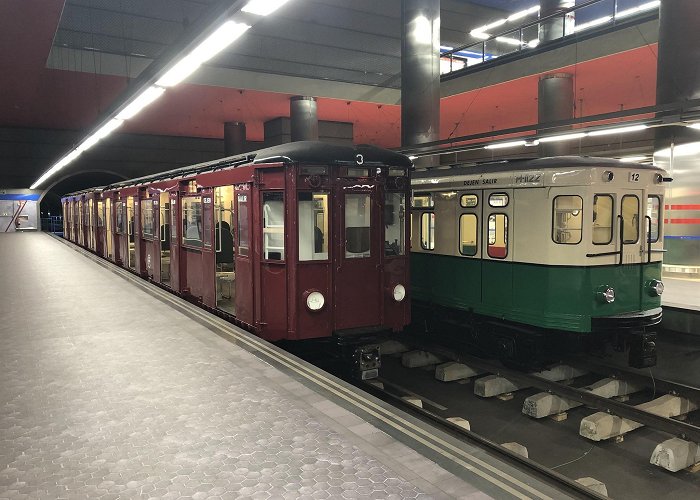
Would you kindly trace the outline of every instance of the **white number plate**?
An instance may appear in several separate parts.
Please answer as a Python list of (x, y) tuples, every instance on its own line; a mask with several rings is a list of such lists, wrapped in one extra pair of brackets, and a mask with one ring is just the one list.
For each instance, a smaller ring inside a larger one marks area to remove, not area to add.
[(639, 182), (640, 178), (640, 174), (637, 172), (630, 172), (629, 175), (629, 181), (632, 182)]

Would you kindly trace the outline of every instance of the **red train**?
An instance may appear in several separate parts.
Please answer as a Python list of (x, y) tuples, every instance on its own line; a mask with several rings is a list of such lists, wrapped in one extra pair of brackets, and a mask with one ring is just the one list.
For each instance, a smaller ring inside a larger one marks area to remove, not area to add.
[(66, 195), (63, 202), (65, 237), (105, 258), (246, 327), (269, 341), (295, 340), (401, 330), (410, 320), (408, 245), (410, 159), (400, 154), (371, 146), (345, 146), (307, 141), (287, 144)]

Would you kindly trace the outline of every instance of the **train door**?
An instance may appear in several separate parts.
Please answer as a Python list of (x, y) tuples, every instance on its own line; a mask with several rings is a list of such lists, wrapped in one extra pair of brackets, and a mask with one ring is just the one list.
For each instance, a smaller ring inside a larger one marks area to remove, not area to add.
[(201, 191), (202, 197), (202, 258), (200, 262), (202, 279), (201, 284), (201, 290), (202, 302), (207, 306), (212, 307), (216, 307), (215, 276), (215, 256), (214, 247), (215, 241), (213, 227), (213, 206), (214, 208), (213, 191), (210, 187)]
[(619, 190), (618, 195), (619, 200), (617, 217), (618, 221), (618, 250), (621, 255), (622, 270), (620, 270), (625, 287), (619, 287), (627, 294), (633, 294), (629, 297), (619, 297), (620, 302), (629, 303), (636, 311), (641, 308), (643, 288), (643, 260), (646, 256), (645, 248), (646, 244), (644, 224), (645, 216), (646, 200), (643, 190)]
[(87, 208), (88, 214), (87, 218), (88, 236), (88, 240), (87, 245), (90, 250), (96, 251), (95, 238), (95, 217), (94, 219), (95, 211), (94, 200), (91, 198), (87, 200)]
[(128, 243), (127, 254), (127, 267), (135, 272), (136, 268), (136, 260), (135, 237), (135, 225), (134, 214), (135, 210), (134, 205), (134, 196), (128, 196), (126, 203), (126, 214)]
[(254, 317), (255, 303), (253, 290), (255, 289), (253, 267), (253, 252), (251, 234), (251, 218), (252, 196), (251, 184), (235, 185), (235, 214), (234, 243), (236, 251), (234, 255), (234, 266), (236, 277), (234, 284), (234, 299), (236, 315), (243, 322), (254, 325)]
[(458, 233), (458, 254), (466, 259), (461, 261), (461, 273), (458, 279), (453, 280), (456, 289), (455, 296), (462, 297), (470, 304), (479, 304), (482, 300), (482, 250), (481, 246), (483, 235), (481, 228), (483, 217), (483, 206), (488, 202), (483, 200), (481, 191), (459, 192), (459, 203), (456, 204)]
[(103, 257), (105, 256), (105, 208), (103, 199), (102, 200), (97, 201), (97, 221), (96, 244), (96, 250), (99, 255)]
[[(262, 328), (261, 333), (263, 337), (269, 340), (276, 340), (281, 337), (274, 337), (287, 331), (287, 274), (286, 263), (288, 259), (285, 228), (286, 222), (286, 203), (290, 203), (285, 198), (285, 192), (280, 189), (259, 191), (260, 205), (260, 229), (262, 241), (259, 270), (259, 300), (256, 305), (257, 317)], [(284, 187), (284, 171), (277, 172), (265, 172), (265, 184), (266, 188)]]
[(113, 251), (114, 243), (113, 227), (112, 218), (112, 199), (108, 197), (105, 201), (105, 231), (106, 237), (105, 241), (106, 249), (106, 257), (111, 260), (115, 260)]
[(170, 236), (169, 255), (170, 263), (169, 284), (170, 288), (178, 292), (182, 292), (180, 278), (180, 251), (179, 236), (180, 232), (179, 228), (181, 217), (179, 210), (179, 192), (172, 192), (170, 195)]
[(336, 249), (336, 266), (334, 274), (334, 306), (335, 330), (341, 330), (352, 327), (370, 327), (382, 324), (381, 309), (382, 302), (381, 287), (382, 271), (380, 267), (380, 248), (383, 252), (384, 241), (380, 239), (379, 231), (380, 225), (380, 214), (378, 209), (376, 186), (369, 189), (343, 189), (335, 195), (340, 204), (340, 210), (335, 210), (335, 227), (340, 229), (339, 237), (335, 237)]
[(127, 264), (128, 254), (128, 231), (127, 226), (126, 203), (123, 199), (117, 199), (115, 202), (115, 262), (119, 265), (124, 266)]
[(512, 189), (498, 189), (496, 190), (483, 190), (482, 195), (483, 204), (482, 213), (482, 242), (481, 246), (482, 258), (482, 302), (487, 311), (494, 313), (511, 307), (513, 295), (513, 280), (512, 257), (513, 246), (511, 241), (513, 218), (513, 208), (514, 202)]
[(141, 226), (142, 240), (141, 250), (145, 253), (145, 273), (147, 277), (154, 280), (158, 280), (160, 273), (160, 247), (161, 245), (159, 232), (160, 222), (159, 198), (157, 190), (149, 190), (148, 198), (141, 200), (140, 207), (141, 217), (140, 222)]
[(157, 254), (159, 262), (159, 273), (153, 275), (162, 284), (169, 285), (170, 281), (170, 238), (171, 218), (170, 197), (167, 192), (161, 192), (158, 196), (158, 240), (157, 244), (158, 250)]
[(236, 276), (234, 262), (235, 251), (234, 246), (234, 186), (223, 186), (214, 188), (214, 229), (215, 251), (215, 276), (216, 308), (236, 316), (235, 299), (236, 301), (235, 286)]

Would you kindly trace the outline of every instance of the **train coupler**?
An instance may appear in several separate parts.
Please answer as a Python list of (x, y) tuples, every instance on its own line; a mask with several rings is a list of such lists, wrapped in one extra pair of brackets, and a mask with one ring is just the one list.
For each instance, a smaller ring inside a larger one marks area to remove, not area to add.
[(380, 348), (378, 344), (368, 344), (355, 347), (352, 352), (351, 359), (352, 377), (361, 380), (367, 380), (379, 377), (379, 369), (381, 365), (381, 361)]
[(628, 365), (634, 368), (643, 368), (655, 366), (657, 362), (656, 337), (656, 332), (637, 332), (630, 334), (628, 338), (629, 346)]

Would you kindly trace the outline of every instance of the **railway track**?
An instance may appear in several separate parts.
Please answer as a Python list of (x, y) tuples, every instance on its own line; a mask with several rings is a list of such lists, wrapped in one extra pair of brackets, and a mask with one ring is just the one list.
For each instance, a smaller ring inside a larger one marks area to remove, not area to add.
[[(453, 386), (452, 393), (459, 393), (461, 398), (468, 392), (474, 393), (479, 405), (490, 404), (494, 409), (499, 407), (497, 402), (483, 401), (487, 399), (517, 400), (501, 407), (509, 416), (500, 418), (513, 421), (507, 425), (517, 426), (519, 422), (535, 422), (543, 437), (560, 422), (572, 415), (583, 415), (575, 433), (571, 417), (564, 432), (560, 426), (556, 436), (568, 436), (576, 449), (586, 442), (592, 450), (603, 450), (600, 454), (614, 454), (614, 447), (627, 437), (636, 451), (627, 458), (631, 461), (623, 467), (637, 467), (639, 476), (653, 476), (673, 484), (674, 491), (693, 490), (697, 494), (700, 478), (682, 471), (695, 471), (700, 461), (700, 427), (692, 422), (698, 418), (693, 413), (700, 405), (700, 388), (656, 377), (624, 368), (586, 359), (575, 359), (548, 372), (526, 373), (507, 368), (498, 363), (463, 354), (454, 344), (447, 345), (415, 336), (407, 336), (389, 348), (393, 353), (385, 357), (383, 377), (367, 385), (369, 390), (409, 408), (457, 433), (512, 456), (527, 452), (525, 447), (513, 442), (499, 445), (499, 435), (480, 428), (470, 429), (469, 422), (475, 414), (463, 400), (458, 405), (444, 395), (446, 387)], [(589, 478), (584, 482), (597, 488), (597, 494), (605, 491), (605, 486)], [(618, 485), (612, 487), (615, 498), (634, 498), (618, 491)], [(536, 462), (528, 467), (548, 469), (548, 465)], [(522, 417), (513, 415), (515, 408), (519, 408)], [(653, 453), (644, 455), (644, 450), (649, 450), (653, 443)], [(568, 474), (570, 481), (583, 478)], [(530, 457), (521, 457), (524, 461), (533, 462)], [(463, 410), (454, 412), (457, 405)], [(432, 377), (433, 368), (438, 378)]]

